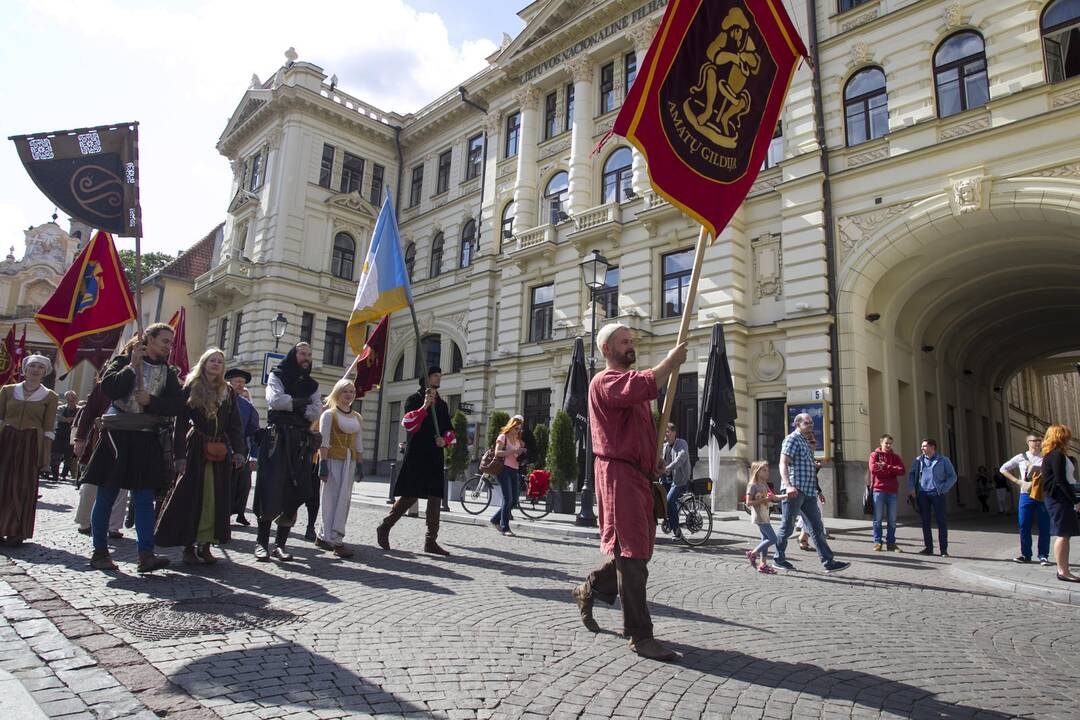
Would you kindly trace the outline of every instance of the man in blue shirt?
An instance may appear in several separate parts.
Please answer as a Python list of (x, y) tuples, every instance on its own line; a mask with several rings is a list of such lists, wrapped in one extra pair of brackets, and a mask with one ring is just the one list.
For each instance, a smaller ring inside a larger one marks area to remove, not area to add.
[(935, 440), (926, 437), (921, 444), (922, 453), (913, 463), (909, 472), (910, 497), (916, 501), (921, 516), (924, 541), (924, 549), (918, 554), (927, 555), (935, 554), (931, 527), (931, 511), (933, 511), (938, 528), (938, 540), (942, 557), (948, 557), (948, 539), (946, 511), (947, 507), (946, 496), (955, 484), (957, 480), (955, 469), (948, 458), (937, 453), (937, 444)]
[(818, 502), (818, 490), (813, 451), (806, 437), (813, 432), (813, 418), (808, 414), (802, 413), (794, 418), (794, 430), (785, 439), (782, 446), (779, 467), (782, 480), (782, 488), (786, 493), (782, 502), (782, 520), (776, 551), (775, 565), (787, 569), (794, 569), (793, 564), (785, 558), (786, 543), (793, 531), (796, 517), (802, 515), (804, 526), (810, 533), (824, 569), (829, 572), (838, 571), (849, 567), (849, 563), (836, 561), (827, 542)]

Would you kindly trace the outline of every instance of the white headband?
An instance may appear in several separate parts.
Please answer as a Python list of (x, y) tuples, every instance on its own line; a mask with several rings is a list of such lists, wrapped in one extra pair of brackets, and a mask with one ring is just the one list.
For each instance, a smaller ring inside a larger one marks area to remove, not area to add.
[(36, 363), (45, 366), (47, 376), (52, 370), (52, 362), (48, 357), (38, 354), (33, 354), (25, 357), (23, 361), (23, 366), (24, 370), (30, 364)]
[(596, 339), (596, 345), (598, 350), (602, 351), (603, 346), (614, 332), (620, 329), (625, 329), (629, 331), (630, 329), (627, 325), (616, 322), (614, 323), (610, 323), (604, 326), (597, 332)]

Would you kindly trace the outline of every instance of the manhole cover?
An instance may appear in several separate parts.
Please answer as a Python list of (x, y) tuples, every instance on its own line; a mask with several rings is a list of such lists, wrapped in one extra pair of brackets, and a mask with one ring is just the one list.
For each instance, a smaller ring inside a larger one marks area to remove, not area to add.
[(103, 609), (103, 613), (121, 627), (141, 638), (151, 640), (173, 639), (214, 634), (221, 634), (239, 630), (262, 629), (284, 625), (298, 620), (299, 616), (291, 612), (264, 607), (260, 598), (238, 598), (234, 596), (146, 603)]

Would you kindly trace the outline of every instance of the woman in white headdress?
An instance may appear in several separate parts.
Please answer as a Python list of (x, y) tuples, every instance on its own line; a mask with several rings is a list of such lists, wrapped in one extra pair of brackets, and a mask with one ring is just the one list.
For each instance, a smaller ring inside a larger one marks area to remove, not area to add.
[(29, 355), (22, 362), (24, 381), (0, 387), (0, 490), (0, 541), (4, 546), (16, 547), (33, 534), (35, 518), (39, 471), (48, 466), (58, 404), (58, 395), (43, 385), (43, 381), (52, 369), (52, 362), (43, 355)]

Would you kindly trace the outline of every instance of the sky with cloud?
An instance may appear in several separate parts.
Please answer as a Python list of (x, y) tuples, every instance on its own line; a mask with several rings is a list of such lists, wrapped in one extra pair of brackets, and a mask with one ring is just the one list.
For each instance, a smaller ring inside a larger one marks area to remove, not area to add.
[[(516, 15), (526, 0), (331, 0), (235, 2), (135, 0), (51, 1), (0, 0), (0, 28), (6, 41), (0, 45), (0, 63), (7, 72), (0, 90), (0, 128), (3, 136), (135, 120), (140, 122), (141, 195), (145, 230), (144, 248), (174, 253), (195, 242), (225, 217), (231, 178), (228, 161), (216, 152), (215, 143), (255, 72), (264, 81), (284, 62), (283, 50), (293, 45), (300, 57), (339, 77), (339, 88), (384, 110), (413, 112), (486, 66), (485, 58), (497, 48), (504, 32), (514, 37), (524, 25)], [(0, 256), (13, 244), (21, 257), (24, 229), (48, 220), (54, 209), (22, 169), (12, 142), (5, 140), (0, 159)], [(133, 245), (131, 240), (119, 239), (120, 247)]]

